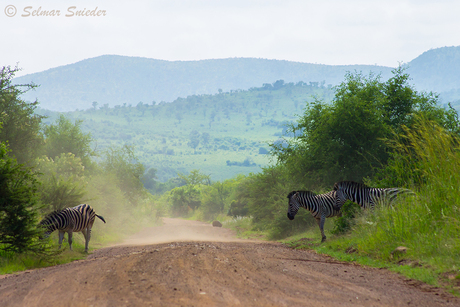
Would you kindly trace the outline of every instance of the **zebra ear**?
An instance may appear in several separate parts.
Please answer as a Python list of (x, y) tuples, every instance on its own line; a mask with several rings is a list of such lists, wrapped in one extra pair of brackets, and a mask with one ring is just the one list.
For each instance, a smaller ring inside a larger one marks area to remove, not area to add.
[(296, 191), (293, 191), (289, 193), (287, 197), (288, 198), (290, 199), (293, 195), (297, 193)]

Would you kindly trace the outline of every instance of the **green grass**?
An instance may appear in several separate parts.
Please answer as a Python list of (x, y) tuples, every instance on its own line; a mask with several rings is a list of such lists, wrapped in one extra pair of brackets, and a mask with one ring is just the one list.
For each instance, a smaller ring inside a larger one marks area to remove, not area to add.
[(306, 232), (280, 241), (293, 248), (300, 249), (309, 249), (314, 250), (320, 254), (328, 255), (340, 261), (351, 262), (370, 267), (379, 268), (383, 268), (400, 274), (408, 278), (418, 280), (433, 286), (444, 288), (456, 296), (460, 296), (460, 274), (456, 272), (447, 271), (416, 260), (410, 260), (416, 258), (409, 255), (402, 256), (392, 261), (389, 256), (384, 259), (367, 254), (359, 250), (355, 249), (353, 239), (347, 239), (335, 237), (321, 244), (320, 239), (316, 234), (312, 236), (310, 232)]
[[(50, 243), (55, 254), (49, 255), (25, 254), (16, 254), (3, 251), (0, 252), (0, 274), (11, 274), (17, 272), (33, 269), (42, 268), (72, 262), (72, 261), (84, 259), (88, 254), (84, 252), (84, 242), (83, 245), (78, 242), (72, 243), (73, 250), (70, 252), (68, 245), (64, 242), (62, 249), (58, 252), (57, 240), (55, 243), (52, 239)], [(94, 249), (91, 247), (89, 252)]]

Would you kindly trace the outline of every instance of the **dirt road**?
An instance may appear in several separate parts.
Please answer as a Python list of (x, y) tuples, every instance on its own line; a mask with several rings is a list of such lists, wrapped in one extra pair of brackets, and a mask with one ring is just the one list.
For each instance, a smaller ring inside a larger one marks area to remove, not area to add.
[(365, 268), (355, 265), (337, 262), (330, 258), (308, 251), (293, 250), (279, 243), (258, 242), (238, 240), (230, 230), (198, 222), (169, 219), (164, 219), (164, 226), (147, 229), (131, 238), (123, 245), (97, 250), (86, 259), (63, 265), (7, 276), (0, 276), (0, 306), (238, 306), (443, 306), (460, 306), (460, 300), (438, 289), (399, 277), (395, 274), (382, 270)]

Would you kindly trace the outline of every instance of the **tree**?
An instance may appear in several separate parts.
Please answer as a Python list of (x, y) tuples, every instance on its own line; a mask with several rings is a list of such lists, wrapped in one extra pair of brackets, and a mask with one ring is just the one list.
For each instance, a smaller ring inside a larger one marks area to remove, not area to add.
[(200, 134), (198, 131), (194, 130), (190, 133), (189, 137), (189, 141), (187, 144), (187, 145), (195, 150), (198, 146), (200, 142)]
[(145, 188), (151, 191), (154, 189), (157, 183), (156, 182), (157, 177), (156, 172), (157, 174), (157, 169), (153, 168), (151, 168), (144, 174), (143, 179), (143, 184)]
[(32, 170), (29, 168), (17, 163), (15, 159), (8, 156), (8, 149), (5, 143), (1, 142), (0, 145), (0, 249), (21, 253), (30, 250), (37, 250), (40, 246), (35, 242), (41, 232), (37, 227), (37, 213), (38, 203), (36, 194), (38, 187), (38, 183)]
[(86, 179), (84, 175), (84, 167), (80, 158), (71, 153), (63, 153), (53, 159), (45, 157), (37, 159), (36, 172), (40, 174), (41, 187), (39, 193), (41, 202), (44, 206), (43, 210), (46, 214), (54, 211), (76, 206), (82, 203), (82, 199), (86, 193)]
[(92, 140), (90, 133), (83, 133), (81, 129), (82, 120), (76, 120), (74, 124), (67, 118), (61, 114), (54, 124), (44, 127), (45, 144), (44, 149), (44, 154), (48, 157), (52, 159), (61, 155), (62, 154), (72, 153), (76, 157), (81, 159), (85, 167), (89, 167), (91, 163), (91, 158), (94, 154), (94, 151), (90, 147)]
[(145, 168), (142, 164), (138, 162), (134, 154), (134, 150), (131, 146), (125, 145), (123, 147), (119, 148), (110, 147), (104, 152), (105, 158), (100, 164), (104, 172), (114, 175), (116, 178), (118, 183), (118, 187), (122, 190), (126, 197), (135, 205), (138, 201), (143, 196), (145, 191), (143, 185), (142, 180)]
[(36, 87), (34, 84), (14, 85), (11, 82), (16, 72), (20, 70), (18, 67), (12, 68), (9, 66), (4, 66), (0, 72), (0, 121), (2, 124), (2, 128), (0, 131), (0, 142), (6, 142), (10, 150), (9, 154), (16, 158), (18, 163), (27, 163), (33, 159), (36, 155), (43, 143), (43, 138), (40, 132), (40, 125), (44, 116), (33, 114), (38, 105), (37, 101), (32, 103), (26, 102), (20, 98), (22, 94)]
[(201, 135), (201, 139), (204, 146), (205, 144), (205, 146), (209, 144), (210, 136), (210, 134), (206, 132), (203, 132)]
[(178, 176), (181, 180), (185, 182), (185, 186), (178, 187), (171, 190), (169, 195), (169, 199), (171, 206), (171, 214), (175, 216), (185, 216), (191, 211), (195, 210), (201, 206), (201, 191), (200, 186), (205, 185), (210, 185), (210, 176), (202, 174), (197, 170), (192, 170), (188, 176), (182, 174), (178, 174)]
[(458, 132), (459, 127), (455, 109), (445, 109), (438, 105), (437, 97), (432, 94), (419, 94), (408, 84), (409, 76), (405, 74), (403, 68), (399, 67), (393, 71), (393, 77), (383, 83), (378, 76), (370, 74), (367, 78), (360, 73), (346, 73), (345, 81), (335, 88), (335, 96), (331, 104), (318, 100), (308, 105), (304, 114), (296, 124), (291, 125), (289, 132), (295, 133), (293, 139), (287, 139), (288, 147), (272, 144), (273, 149), (272, 153), (278, 158), (278, 162), (288, 167), (292, 175), (312, 188), (319, 187), (331, 187), (334, 182), (342, 180), (351, 180), (360, 181), (365, 177), (373, 176), (377, 169), (382, 168), (388, 161), (390, 150), (384, 140), (392, 137), (405, 126), (410, 127), (413, 123), (414, 114), (423, 114), (441, 124)]

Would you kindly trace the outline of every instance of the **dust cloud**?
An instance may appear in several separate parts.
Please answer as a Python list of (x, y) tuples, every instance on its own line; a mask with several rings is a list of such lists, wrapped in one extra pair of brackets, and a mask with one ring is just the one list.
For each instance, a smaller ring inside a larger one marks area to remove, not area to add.
[(171, 218), (162, 218), (163, 222), (161, 226), (153, 227), (149, 227), (144, 229), (138, 233), (128, 238), (121, 243), (115, 245), (144, 245), (164, 243), (175, 242), (197, 241), (206, 242), (233, 242), (248, 241), (236, 238), (236, 235), (234, 231), (230, 229), (218, 227), (213, 227), (211, 223), (206, 223), (202, 222)]

